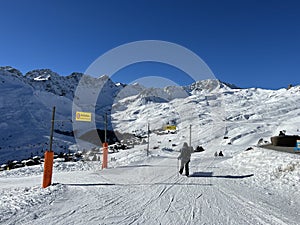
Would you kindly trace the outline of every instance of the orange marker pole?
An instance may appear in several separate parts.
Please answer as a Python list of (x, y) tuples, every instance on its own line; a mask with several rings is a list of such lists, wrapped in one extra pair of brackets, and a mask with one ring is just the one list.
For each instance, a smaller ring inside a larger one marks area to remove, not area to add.
[(44, 157), (45, 155), (44, 167), (43, 182), (42, 187), (45, 188), (51, 185), (52, 180), (53, 164), (54, 153), (52, 150), (52, 144), (54, 127), (55, 109), (55, 107), (53, 107), (52, 118), (51, 124), (50, 139), (50, 150), (45, 152)]
[(42, 187), (45, 188), (51, 185), (52, 179), (53, 164), (54, 152), (52, 151), (46, 151), (45, 154), (44, 168), (43, 181)]
[(105, 142), (103, 144), (103, 156), (102, 169), (107, 168), (108, 156), (108, 144), (109, 143)]

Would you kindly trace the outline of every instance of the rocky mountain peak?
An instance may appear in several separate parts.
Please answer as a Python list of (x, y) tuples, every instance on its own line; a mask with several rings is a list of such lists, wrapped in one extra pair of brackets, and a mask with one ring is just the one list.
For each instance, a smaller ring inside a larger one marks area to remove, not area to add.
[(21, 72), (17, 69), (14, 68), (10, 66), (0, 66), (0, 71), (3, 70), (1, 71), (5, 71), (18, 76), (23, 76), (22, 72)]
[(37, 70), (33, 70), (26, 73), (25, 76), (28, 79), (37, 81), (50, 80), (48, 79), (59, 78), (60, 76), (60, 75), (53, 71), (49, 69), (35, 69)]

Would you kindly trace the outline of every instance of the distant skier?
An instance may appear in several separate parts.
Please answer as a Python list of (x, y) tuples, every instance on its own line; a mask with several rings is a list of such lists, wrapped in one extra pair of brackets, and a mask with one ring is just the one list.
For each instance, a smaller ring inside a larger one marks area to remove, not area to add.
[(214, 156), (217, 157), (218, 156), (218, 152), (215, 152)]
[(182, 174), (184, 169), (185, 169), (185, 172), (186, 176), (189, 176), (189, 164), (191, 156), (191, 152), (192, 153), (194, 152), (193, 147), (190, 146), (190, 148), (186, 142), (184, 142), (182, 149), (181, 147), (181, 152), (179, 156), (178, 157), (178, 161), (180, 158), (181, 162), (179, 173)]
[(222, 151), (220, 151), (219, 154), (219, 156), (224, 156)]

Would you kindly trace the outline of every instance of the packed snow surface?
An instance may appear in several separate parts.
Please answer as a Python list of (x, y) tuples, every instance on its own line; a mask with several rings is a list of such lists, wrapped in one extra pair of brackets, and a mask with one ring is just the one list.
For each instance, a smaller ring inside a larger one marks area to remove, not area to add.
[(190, 166), (191, 174), (189, 178), (178, 174), (178, 151), (151, 150), (148, 157), (144, 146), (139, 146), (134, 149), (122, 151), (109, 155), (110, 161), (108, 169), (101, 169), (101, 162), (58, 162), (54, 163), (53, 185), (45, 189), (41, 188), (43, 170), (41, 166), (26, 167), (0, 173), (1, 188), (0, 213), (0, 224), (7, 224), (299, 224), (299, 193), (300, 159), (299, 155), (276, 152), (256, 147), (248, 151), (243, 151), (239, 154), (235, 153), (243, 146), (227, 147), (222, 148), (227, 154), (223, 157), (214, 157), (214, 149), (208, 149), (204, 152), (193, 153)]

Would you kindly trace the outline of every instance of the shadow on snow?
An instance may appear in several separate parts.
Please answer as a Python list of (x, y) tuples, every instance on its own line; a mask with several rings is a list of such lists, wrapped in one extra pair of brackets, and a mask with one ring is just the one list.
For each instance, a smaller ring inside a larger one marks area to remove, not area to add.
[(77, 183), (64, 184), (62, 185), (73, 186), (81, 187), (96, 186), (151, 186), (158, 185), (175, 186), (212, 186), (212, 184), (191, 183), (175, 183), (160, 182), (156, 183), (81, 183), (75, 184)]
[(237, 179), (241, 179), (250, 177), (254, 176), (254, 174), (244, 175), (213, 175), (213, 172), (194, 172), (194, 173), (189, 176), (192, 177), (205, 177), (220, 178)]

